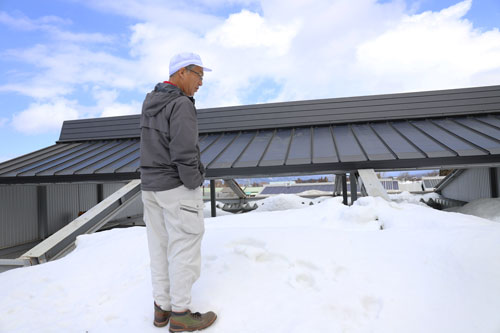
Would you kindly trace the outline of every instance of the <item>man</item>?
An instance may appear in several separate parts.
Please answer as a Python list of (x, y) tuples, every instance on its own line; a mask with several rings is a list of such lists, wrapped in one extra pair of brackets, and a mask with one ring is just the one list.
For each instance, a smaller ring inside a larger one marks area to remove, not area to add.
[(204, 180), (205, 170), (200, 160), (197, 117), (193, 96), (202, 84), (204, 71), (212, 71), (204, 66), (198, 54), (190, 53), (180, 53), (171, 58), (169, 69), (170, 80), (157, 84), (152, 92), (148, 93), (143, 104), (141, 119), (141, 185), (144, 208), (144, 219), (147, 229), (155, 313), (154, 325), (158, 327), (166, 326), (170, 320), (170, 332), (178, 332), (199, 330), (210, 326), (216, 319), (216, 314), (212, 312), (202, 314), (189, 311), (192, 285), (200, 276), (201, 256), (200, 249), (202, 237), (204, 233), (203, 206), (201, 187)]

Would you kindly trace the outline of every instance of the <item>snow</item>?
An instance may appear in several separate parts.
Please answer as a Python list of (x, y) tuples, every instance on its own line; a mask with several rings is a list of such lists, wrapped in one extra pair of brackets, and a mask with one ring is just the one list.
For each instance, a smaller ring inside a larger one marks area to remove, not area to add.
[[(431, 192), (432, 193), (418, 194), (414, 194), (407, 191), (403, 191), (403, 192), (396, 194), (389, 194), (389, 196), (392, 201), (399, 202), (420, 203), (421, 198), (422, 199), (427, 202), (430, 198), (434, 199), (441, 198), (439, 194)], [(421, 203), (424, 204), (426, 203)]]
[[(352, 206), (343, 206), (339, 198), (305, 199), (290, 194), (266, 199), (255, 211), (206, 219), (206, 231), (202, 251), (203, 255), (202, 274), (193, 289), (192, 309), (196, 311), (212, 310), (218, 313), (218, 319), (213, 326), (203, 332), (278, 332), (329, 332), (477, 332), (500, 332), (500, 223), (461, 213), (440, 211), (418, 204), (418, 200), (398, 198), (398, 202), (387, 202), (380, 198), (362, 197)], [(64, 258), (45, 264), (0, 273), (0, 332), (161, 332), (151, 324), (153, 312), (146, 235), (144, 227), (134, 227), (125, 229), (116, 229), (78, 237), (76, 249)], [(485, 206), (497, 211), (490, 216), (498, 216), (499, 205), (486, 201)]]
[(300, 196), (289, 194), (278, 194), (256, 202), (258, 206), (257, 211), (261, 212), (266, 211), (282, 211), (292, 209), (298, 209), (311, 204), (309, 203), (313, 202), (313, 200), (300, 197)]
[(485, 198), (483, 199), (475, 200), (461, 207), (455, 207), (452, 209), (447, 209), (447, 211), (452, 211), (459, 212), (464, 214), (468, 214), (481, 217), (487, 219), (498, 222), (500, 222), (500, 198)]

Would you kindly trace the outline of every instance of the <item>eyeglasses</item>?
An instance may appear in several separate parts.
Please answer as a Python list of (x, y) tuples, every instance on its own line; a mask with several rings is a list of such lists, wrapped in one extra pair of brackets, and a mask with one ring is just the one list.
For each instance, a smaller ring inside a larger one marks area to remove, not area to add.
[(191, 69), (187, 68), (184, 68), (187, 70), (194, 73), (199, 77), (202, 82), (203, 80), (203, 75)]

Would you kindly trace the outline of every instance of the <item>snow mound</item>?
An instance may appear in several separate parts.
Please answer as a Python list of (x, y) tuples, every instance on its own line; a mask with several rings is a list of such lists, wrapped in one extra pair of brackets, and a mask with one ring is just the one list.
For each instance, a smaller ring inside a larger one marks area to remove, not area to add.
[(473, 201), (461, 207), (457, 207), (449, 210), (452, 211), (472, 215), (491, 220), (496, 222), (500, 222), (500, 198), (486, 198)]
[(413, 194), (407, 191), (403, 191), (403, 192), (396, 194), (389, 194), (389, 197), (392, 201), (400, 203), (409, 203), (424, 204), (419, 201), (422, 199), (426, 201), (432, 198), (433, 199), (441, 198), (440, 194), (435, 193), (417, 194)]
[(330, 195), (331, 197), (332, 193), (330, 192), (318, 190), (305, 190), (307, 191), (300, 192), (299, 195), (303, 195), (318, 196), (326, 196)]
[(303, 208), (309, 206), (312, 202), (314, 205), (314, 200), (303, 198), (294, 194), (281, 194), (272, 196), (262, 200), (255, 202), (259, 207), (255, 210), (260, 212), (265, 211), (280, 211), (292, 209), (298, 209)]

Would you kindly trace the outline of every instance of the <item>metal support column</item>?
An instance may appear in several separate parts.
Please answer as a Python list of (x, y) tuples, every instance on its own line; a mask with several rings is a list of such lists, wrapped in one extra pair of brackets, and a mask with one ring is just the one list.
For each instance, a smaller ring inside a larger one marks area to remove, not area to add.
[(38, 238), (42, 240), (46, 239), (48, 236), (48, 215), (47, 190), (47, 186), (37, 186), (37, 216), (38, 234)]
[(341, 175), (342, 179), (342, 187), (343, 203), (344, 205), (348, 205), (348, 197), (347, 192), (348, 194), (347, 183), (347, 179), (346, 174), (342, 174), (344, 175)]
[(490, 186), (491, 192), (490, 190), (491, 196), (491, 198), (498, 198), (498, 176), (496, 170), (496, 168), (489, 168), (490, 178)]
[(342, 191), (342, 176), (337, 174), (335, 174), (334, 177), (334, 189), (332, 193), (332, 196), (338, 196)]
[(101, 184), (97, 184), (97, 203), (99, 203), (104, 200), (104, 188), (103, 184), (99, 183)]
[(216, 198), (215, 193), (216, 195), (215, 184), (215, 180), (210, 180), (210, 191), (211, 209), (211, 217), (216, 217)]
[(351, 205), (352, 204), (357, 200), (357, 186), (356, 173), (357, 172), (353, 171), (351, 172), (350, 173), (350, 178), (349, 176), (350, 182), (351, 201)]

